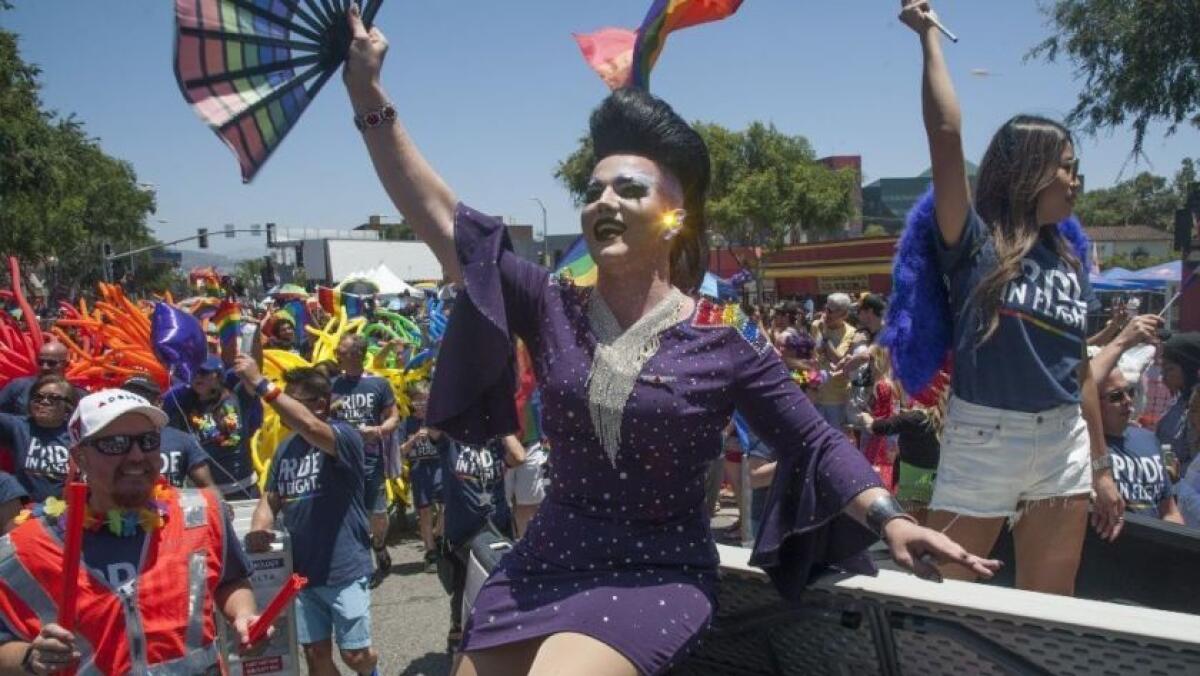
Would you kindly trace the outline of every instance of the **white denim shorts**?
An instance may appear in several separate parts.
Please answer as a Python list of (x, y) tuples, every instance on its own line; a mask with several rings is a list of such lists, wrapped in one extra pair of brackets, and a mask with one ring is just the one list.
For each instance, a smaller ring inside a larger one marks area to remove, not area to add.
[(547, 458), (547, 454), (540, 444), (536, 443), (526, 448), (526, 459), (523, 464), (505, 472), (505, 490), (507, 498), (510, 504), (526, 506), (540, 505), (545, 498), (547, 481), (545, 475)]
[(1079, 405), (1067, 405), (1037, 413), (1018, 412), (976, 405), (952, 396), (943, 430), (940, 461), (930, 508), (976, 517), (1007, 517), (1015, 521), (1027, 502), (1091, 493), (1092, 483), (1089, 435)]

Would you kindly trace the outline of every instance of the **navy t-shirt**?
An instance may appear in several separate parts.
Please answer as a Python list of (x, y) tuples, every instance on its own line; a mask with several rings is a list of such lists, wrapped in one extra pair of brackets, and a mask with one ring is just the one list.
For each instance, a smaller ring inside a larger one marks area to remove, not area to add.
[[(95, 531), (85, 531), (83, 542), (84, 563), (95, 578), (106, 582), (110, 588), (115, 589), (137, 576), (145, 542), (145, 534), (140, 528), (134, 536), (119, 537), (102, 528)], [(223, 562), (220, 584), (248, 578), (254, 570), (230, 521), (226, 519), (224, 531)], [(0, 644), (18, 640), (18, 636), (0, 616)], [(180, 571), (185, 576), (187, 571)]]
[(311, 587), (343, 585), (372, 573), (373, 565), (370, 553), (370, 536), (365, 498), (363, 441), (356, 429), (340, 421), (331, 421), (336, 441), (336, 457), (322, 451), (295, 433), (282, 442), (272, 462), (266, 486), (266, 491), (278, 494), (282, 508), (284, 526), (292, 539), (295, 571), (308, 578)]
[(182, 487), (190, 472), (199, 465), (206, 464), (209, 460), (207, 455), (194, 436), (171, 427), (167, 427), (162, 430), (160, 453), (162, 460), (161, 475), (175, 487)]
[(36, 378), (31, 376), (12, 379), (0, 391), (0, 412), (21, 415), (27, 414), (28, 399), (30, 390)]
[[(29, 499), (28, 492), (12, 474), (0, 471), (0, 505), (13, 500), (18, 500), (23, 502)], [(4, 525), (0, 523), (0, 528)]]
[[(334, 417), (357, 428), (361, 426), (379, 426), (384, 420), (385, 413), (396, 402), (389, 382), (382, 378), (365, 375), (354, 379), (343, 375), (333, 379), (332, 390), (331, 412)], [(379, 440), (364, 444), (368, 473), (373, 472), (380, 463), (382, 444)]]
[(62, 497), (64, 481), (68, 471), (70, 441), (66, 424), (56, 428), (44, 428), (37, 425), (27, 416), (0, 413), (0, 443), (6, 444), (13, 452), (14, 473), (33, 501), (42, 503), (48, 496)]
[(1180, 469), (1181, 475), (1185, 473), (1193, 459), (1190, 426), (1188, 422), (1187, 409), (1190, 398), (1190, 392), (1184, 392), (1179, 395), (1174, 402), (1161, 416), (1156, 427), (1156, 435), (1160, 444), (1169, 444), (1180, 463)]
[(1023, 274), (1004, 288), (998, 327), (984, 344), (978, 342), (987, 327), (972, 292), (997, 265), (995, 247), (988, 228), (972, 209), (968, 215), (962, 237), (956, 246), (947, 248), (938, 236), (940, 269), (948, 277), (951, 307), (954, 317), (954, 363), (952, 388), (956, 396), (976, 405), (1023, 412), (1037, 412), (1080, 402), (1078, 369), (1086, 344), (1086, 321), (1089, 305), (1096, 302), (1086, 274), (1078, 271), (1054, 252), (1049, 234), (1044, 232), (1022, 263)]
[(507, 531), (511, 518), (504, 492), (504, 474), (503, 451), (497, 439), (482, 447), (475, 447), (459, 444), (443, 433), (436, 443), (442, 461), (443, 489), (445, 510), (444, 533), (447, 540), (453, 547), (463, 544), (481, 530), (489, 520), (501, 531)]
[(249, 414), (254, 407), (261, 406), (255, 396), (239, 386), (230, 392), (226, 392), (215, 402), (202, 405), (192, 388), (184, 386), (173, 389), (164, 399), (163, 410), (168, 414), (170, 426), (194, 436), (209, 458), (214, 481), (222, 489), (247, 482), (255, 474), (249, 451), (249, 441), (255, 430)]
[[(440, 453), (437, 447), (427, 435), (412, 444), (408, 457), (411, 464), (416, 464), (420, 462), (440, 461)], [(404, 429), (405, 440), (411, 439), (424, 425), (424, 419), (415, 417), (410, 417), (405, 420)]]
[(1171, 494), (1169, 482), (1164, 466), (1157, 437), (1149, 430), (1130, 426), (1122, 437), (1105, 436), (1112, 459), (1114, 480), (1126, 502), (1127, 511), (1159, 516), (1158, 505)]

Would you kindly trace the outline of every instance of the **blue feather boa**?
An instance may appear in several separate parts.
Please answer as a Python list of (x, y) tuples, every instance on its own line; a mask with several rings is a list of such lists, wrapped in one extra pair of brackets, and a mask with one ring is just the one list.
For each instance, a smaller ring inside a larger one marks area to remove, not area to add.
[[(894, 372), (906, 391), (915, 395), (924, 391), (932, 382), (938, 371), (947, 365), (953, 337), (953, 322), (946, 279), (940, 270), (937, 257), (938, 237), (932, 187), (914, 206), (907, 216), (905, 229), (898, 243), (893, 272), (893, 288), (887, 312), (885, 328), (880, 340), (890, 351)], [(1059, 232), (1069, 243), (1083, 266), (1084, 275), (1089, 268), (1089, 241), (1078, 220), (1072, 216), (1057, 225)]]

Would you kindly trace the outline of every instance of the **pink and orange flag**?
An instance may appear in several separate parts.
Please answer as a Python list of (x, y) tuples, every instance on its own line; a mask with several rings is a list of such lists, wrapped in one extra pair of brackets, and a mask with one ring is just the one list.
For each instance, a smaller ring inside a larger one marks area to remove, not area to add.
[(743, 0), (654, 0), (641, 26), (636, 32), (627, 29), (605, 28), (590, 34), (578, 34), (574, 36), (588, 65), (595, 70), (610, 89), (629, 85), (645, 89), (649, 88), (649, 76), (665, 45), (667, 37), (673, 31), (726, 18), (737, 12)]

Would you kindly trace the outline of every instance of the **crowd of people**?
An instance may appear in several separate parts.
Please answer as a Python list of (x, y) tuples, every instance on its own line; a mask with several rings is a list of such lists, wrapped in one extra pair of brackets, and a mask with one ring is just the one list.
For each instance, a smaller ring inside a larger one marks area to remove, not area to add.
[[(1165, 334), (1161, 318), (1118, 311), (1090, 336), (1085, 318), (1097, 305), (1069, 217), (1079, 185), (1079, 164), (1069, 130), (1046, 118), (1015, 116), (992, 139), (973, 190), (965, 178), (961, 117), (928, 1), (907, 2), (900, 19), (919, 35), (923, 59), (922, 98), (935, 189), (915, 210), (896, 266), (925, 272), (899, 280), (891, 296), (837, 293), (767, 306), (727, 304), (695, 293), (707, 257), (705, 203), (711, 168), (703, 140), (668, 104), (640, 89), (617, 89), (593, 112), (589, 128), (595, 163), (585, 194), (580, 228), (598, 269), (593, 288), (521, 260), (506, 245), (503, 222), (465, 206), (416, 148), (380, 81), (387, 40), (353, 11), (345, 84), (377, 176), (401, 213), (437, 257), (458, 298), (450, 305), (417, 303), (408, 315), (424, 335), (451, 316), (425, 377), (381, 377), (411, 345), (355, 330), (340, 335), (330, 359), (316, 360), (320, 314), (246, 313), (233, 341), (223, 336), (170, 388), (143, 372), (89, 394), (68, 379), (69, 346), (49, 338), (40, 344), (36, 373), (10, 380), (0, 391), (0, 438), (10, 470), (0, 476), (0, 673), (51, 673), (72, 665), (104, 672), (199, 673), (219, 664), (214, 617), (223, 615), (247, 652), (257, 611), (249, 588), (250, 561), (286, 531), (295, 571), (309, 580), (294, 602), (297, 633), (310, 674), (377, 673), (380, 663), (371, 628), (371, 595), (393, 569), (386, 546), (396, 478), (405, 477), (428, 573), (437, 573), (447, 591), (456, 674), (661, 673), (684, 658), (713, 620), (719, 563), (709, 520), (721, 480), (750, 495), (740, 516), (755, 535), (753, 559), (790, 599), (826, 568), (870, 571), (865, 548), (882, 539), (896, 564), (927, 580), (991, 578), (1000, 564), (988, 557), (1003, 527), (1014, 531), (1018, 588), (1071, 595), (1088, 521), (1107, 540), (1119, 538), (1128, 511), (1200, 529), (1200, 463), (1192, 462), (1200, 432), (1200, 334)], [(78, 621), (63, 627), (55, 612), (64, 537), (64, 486), (79, 477), (88, 485)], [(470, 545), (482, 533), (515, 541), (463, 615)], [(253, 442), (274, 417), (286, 429), (260, 476)], [(250, 532), (238, 539), (223, 501), (254, 501)], [(286, 354), (304, 362), (268, 378)]]

